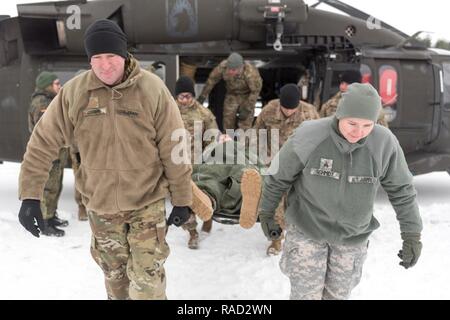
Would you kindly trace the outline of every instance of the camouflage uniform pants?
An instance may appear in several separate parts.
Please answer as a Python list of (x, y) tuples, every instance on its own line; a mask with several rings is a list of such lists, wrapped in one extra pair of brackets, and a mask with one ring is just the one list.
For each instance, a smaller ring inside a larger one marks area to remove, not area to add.
[(139, 210), (109, 215), (100, 215), (88, 209), (88, 214), (92, 232), (91, 255), (104, 272), (106, 289), (109, 299), (166, 299), (166, 281), (164, 264), (170, 252), (169, 247), (165, 239), (166, 230), (164, 198)]
[(280, 226), (282, 230), (285, 230), (286, 226), (285, 220), (284, 215), (285, 217), (285, 210), (287, 206), (287, 194), (284, 194), (275, 212), (275, 214), (274, 218), (276, 223)]
[[(76, 153), (72, 152), (70, 152), (70, 156), (72, 165), (73, 172), (75, 177), (76, 177), (76, 174), (80, 166), (79, 160), (77, 157)], [(74, 197), (77, 204), (79, 208), (85, 207), (84, 206), (84, 204), (82, 202), (82, 198), (81, 194), (77, 189), (75, 183), (74, 192)]]
[(84, 204), (82, 202), (82, 198), (81, 194), (76, 188), (75, 186), (74, 194), (75, 200), (76, 202), (79, 207), (84, 207)]
[(186, 231), (196, 230), (198, 223), (197, 223), (195, 214), (191, 211), (191, 215), (189, 219), (186, 223), (182, 225), (182, 229)]
[(58, 159), (53, 162), (52, 167), (49, 173), (49, 177), (44, 188), (43, 198), (41, 202), (41, 209), (44, 219), (46, 220), (54, 217), (56, 212), (57, 208), (58, 201), (62, 190), (62, 182), (63, 178), (64, 168), (67, 162), (69, 153), (67, 148), (62, 148), (59, 153)]
[(240, 128), (244, 130), (251, 128), (253, 123), (254, 117), (254, 106), (248, 110), (247, 109), (248, 115), (244, 120), (237, 119), (236, 115), (241, 107), (247, 102), (248, 95), (237, 95), (227, 94), (224, 101), (223, 118), (223, 130)]
[(323, 242), (319, 242), (309, 239), (296, 227), (288, 224), (287, 229), (286, 240), (284, 244), (282, 256), (280, 260), (280, 269), (290, 279), (291, 287), (290, 299), (295, 300), (321, 300), (348, 299), (353, 288), (359, 283), (362, 273), (362, 267), (366, 258), (367, 252), (368, 241), (362, 244), (353, 246), (337, 245), (333, 245)]

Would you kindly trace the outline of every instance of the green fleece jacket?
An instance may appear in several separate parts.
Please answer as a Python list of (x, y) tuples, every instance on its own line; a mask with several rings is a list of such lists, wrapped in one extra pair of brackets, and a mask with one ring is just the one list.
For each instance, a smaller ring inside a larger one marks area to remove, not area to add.
[(351, 144), (339, 134), (337, 120), (334, 116), (318, 120), (303, 122), (289, 139), (272, 162), (263, 190), (260, 208), (261, 215), (273, 215), (284, 192), (288, 191), (288, 203), (286, 211), (286, 222), (295, 225), (307, 236), (314, 240), (327, 242), (333, 244), (356, 244), (364, 242), (374, 230), (380, 226), (373, 214), (373, 206), (379, 184), (386, 192), (399, 220), (401, 232), (421, 233), (422, 224), (416, 199), (416, 192), (412, 184), (412, 176), (409, 170), (402, 150), (397, 139), (390, 130), (376, 124), (370, 135), (357, 143)]

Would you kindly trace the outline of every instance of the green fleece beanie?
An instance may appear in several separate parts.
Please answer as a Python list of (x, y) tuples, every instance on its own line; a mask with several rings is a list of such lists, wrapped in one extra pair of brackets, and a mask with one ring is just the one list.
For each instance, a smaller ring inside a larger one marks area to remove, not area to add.
[(230, 55), (227, 59), (227, 68), (234, 69), (240, 68), (244, 63), (244, 61), (243, 57), (239, 54), (234, 52), (235, 53), (230, 54)]
[(342, 98), (337, 107), (336, 115), (337, 119), (348, 118), (356, 118), (365, 119), (377, 122), (381, 109), (381, 99), (374, 87), (367, 83), (362, 84), (358, 83), (354, 83), (349, 86), (346, 92), (342, 94)]
[(46, 71), (44, 71), (40, 73), (36, 79), (36, 86), (38, 89), (42, 89), (42, 90), (46, 88), (53, 83), (54, 80), (58, 79), (57, 75), (56, 75), (53, 73)]

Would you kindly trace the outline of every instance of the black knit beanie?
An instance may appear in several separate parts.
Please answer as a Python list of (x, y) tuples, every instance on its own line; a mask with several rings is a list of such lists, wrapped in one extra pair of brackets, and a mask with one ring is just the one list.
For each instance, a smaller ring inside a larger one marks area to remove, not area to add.
[(84, 37), (85, 50), (89, 61), (93, 55), (108, 53), (116, 54), (126, 59), (127, 57), (127, 38), (125, 34), (115, 22), (106, 19), (102, 19), (94, 22), (86, 29)]
[(300, 100), (300, 91), (297, 85), (295, 84), (286, 84), (281, 88), (280, 93), (280, 102), (281, 106), (287, 109), (294, 109), (298, 107)]
[(347, 70), (341, 74), (341, 82), (346, 82), (347, 84), (360, 83), (362, 78), (361, 73), (357, 70)]
[(189, 92), (190, 93), (195, 97), (194, 83), (193, 82), (191, 78), (187, 76), (182, 76), (177, 80), (175, 88), (175, 96), (177, 96), (181, 93), (185, 92)]

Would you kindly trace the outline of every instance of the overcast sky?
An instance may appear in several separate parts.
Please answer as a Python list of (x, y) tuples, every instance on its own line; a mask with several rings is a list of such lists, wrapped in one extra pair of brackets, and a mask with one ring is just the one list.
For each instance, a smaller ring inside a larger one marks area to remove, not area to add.
[[(450, 2), (443, 0), (429, 0), (425, 1), (413, 0), (346, 0), (345, 2), (385, 22), (410, 35), (420, 30), (433, 32), (432, 39), (444, 38), (450, 41)], [(36, 1), (9, 1), (2, 1), (0, 5), (0, 14), (8, 14), (12, 16), (17, 16), (16, 3), (38, 2)], [(316, 2), (315, 0), (306, 0), (307, 4), (312, 4)], [(320, 9), (326, 9), (322, 5)]]
[[(411, 0), (347, 0), (342, 1), (365, 12), (373, 16), (410, 35), (418, 31), (426, 31), (433, 32), (432, 37), (434, 39), (444, 38), (450, 41), (450, 2), (442, 0), (429, 0), (425, 1)], [(318, 1), (313, 0), (305, 1), (310, 5)]]

